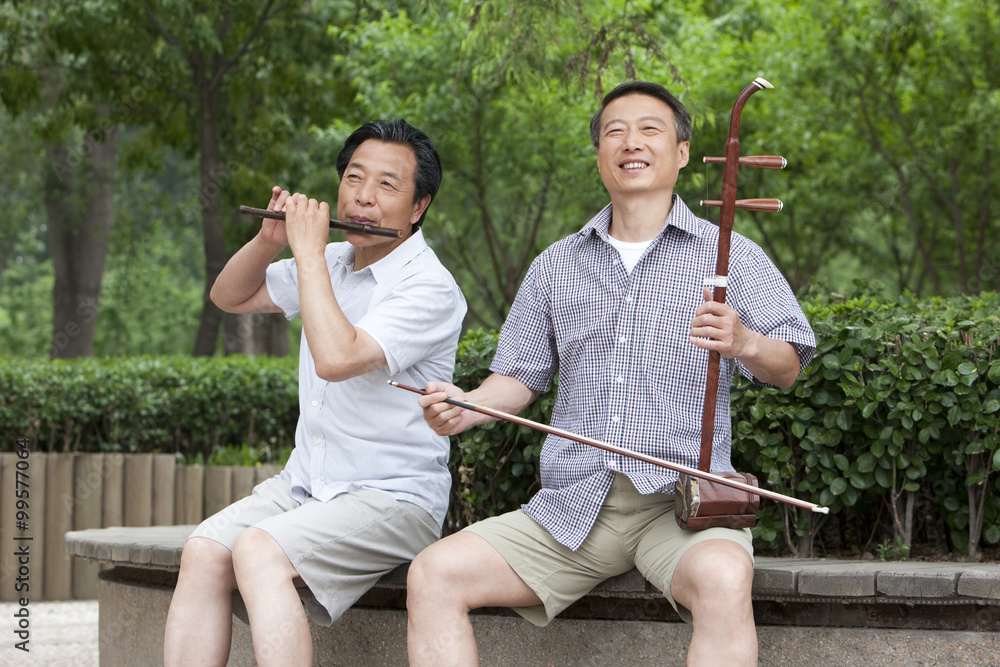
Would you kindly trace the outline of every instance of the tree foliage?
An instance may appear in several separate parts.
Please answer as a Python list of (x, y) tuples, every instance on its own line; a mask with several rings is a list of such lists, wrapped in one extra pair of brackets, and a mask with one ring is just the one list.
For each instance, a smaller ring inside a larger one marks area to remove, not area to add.
[[(722, 169), (696, 166), (703, 155), (721, 155), (734, 96), (756, 76), (765, 76), (776, 88), (755, 96), (743, 113), (742, 154), (783, 154), (790, 162), (786, 171), (741, 170), (739, 197), (780, 197), (786, 204), (780, 215), (739, 212), (735, 228), (761, 244), (800, 294), (851, 291), (857, 278), (873, 293), (962, 294), (1000, 286), (995, 169), (998, 125), (997, 4), (931, 0), (759, 3), (558, 0), (554, 2), (383, 2), (234, 0), (210, 6), (183, 0), (73, 3), (50, 0), (42, 7), (5, 4), (1, 102), (49, 131), (75, 123), (79, 152), (100, 124), (97, 103), (103, 101), (123, 133), (118, 146), (118, 180), (126, 176), (131, 188), (170, 188), (171, 159), (186, 163), (169, 200), (157, 200), (149, 232), (166, 245), (192, 228), (203, 231), (202, 249), (159, 262), (165, 273), (142, 282), (168, 295), (167, 275), (194, 276), (206, 286), (231, 252), (253, 234), (254, 224), (236, 219), (238, 203), (262, 204), (267, 188), (276, 183), (333, 201), (337, 182), (330, 163), (347, 133), (367, 118), (403, 116), (429, 133), (441, 149), (446, 176), (425, 228), (431, 244), (460, 280), (470, 305), (469, 325), (500, 326), (529, 261), (546, 245), (582, 226), (606, 201), (587, 134), (587, 123), (604, 91), (630, 77), (664, 82), (688, 105), (696, 122), (691, 161), (676, 188), (689, 204), (717, 197)], [(67, 89), (61, 113), (28, 104), (45, 91), (41, 64), (60, 62)], [(15, 180), (37, 190), (49, 165), (36, 145), (11, 165)], [(35, 302), (8, 307), (2, 337), (14, 337), (12, 307), (33, 327), (52, 306)], [(17, 252), (43, 273), (54, 272), (51, 243), (40, 255)], [(230, 326), (224, 346), (236, 350), (257, 334)], [(4, 123), (5, 144), (14, 146), (25, 125)], [(217, 350), (210, 326), (195, 345), (201, 353)], [(116, 196), (115, 223), (127, 221), (126, 196)], [(121, 309), (98, 326), (118, 327), (131, 318)], [(98, 331), (95, 340), (124, 340), (124, 334)], [(31, 37), (42, 30), (56, 38), (44, 43)], [(0, 265), (11, 271), (6, 243)], [(113, 243), (110, 275), (120, 259)], [(20, 329), (18, 338), (44, 335)], [(1, 222), (8, 239), (16, 228)], [(135, 315), (156, 318), (154, 308)], [(196, 254), (204, 266), (189, 266)]]
[(856, 1), (827, 3), (810, 0), (758, 7), (772, 40), (756, 40), (755, 57), (773, 73), (779, 87), (790, 94), (795, 103), (771, 106), (763, 112), (779, 130), (793, 169), (788, 220), (793, 220), (798, 231), (765, 241), (773, 256), (786, 260), (817, 244), (824, 251), (805, 254), (796, 265), (813, 266), (826, 285), (845, 286), (852, 274), (873, 281), (892, 295), (908, 290), (918, 294), (953, 295), (997, 288), (1000, 280), (997, 215), (1000, 195), (994, 187), (1000, 118), (1000, 77), (996, 66), (1000, 53), (995, 37), (1000, 14), (997, 4), (919, 0), (879, 3)]

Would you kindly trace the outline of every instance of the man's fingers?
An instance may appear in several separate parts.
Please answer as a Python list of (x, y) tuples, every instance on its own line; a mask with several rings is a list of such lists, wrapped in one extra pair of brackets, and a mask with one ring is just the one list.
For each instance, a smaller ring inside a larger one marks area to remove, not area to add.
[(418, 404), (423, 408), (427, 408), (433, 406), (434, 404), (441, 403), (447, 398), (447, 394), (443, 390), (431, 393), (425, 394), (418, 397)]
[(288, 197), (287, 191), (283, 191), (278, 197), (275, 202), (274, 210), (281, 211), (285, 210)]

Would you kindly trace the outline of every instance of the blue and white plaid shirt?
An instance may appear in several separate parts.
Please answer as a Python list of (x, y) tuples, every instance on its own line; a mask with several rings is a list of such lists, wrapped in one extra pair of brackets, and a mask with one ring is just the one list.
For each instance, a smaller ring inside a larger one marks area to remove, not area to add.
[[(690, 326), (696, 309), (703, 303), (703, 279), (715, 273), (719, 228), (693, 214), (676, 194), (672, 210), (660, 234), (651, 243), (631, 273), (627, 273), (617, 250), (607, 241), (612, 209), (610, 204), (577, 233), (550, 246), (531, 265), (503, 327), (491, 371), (517, 379), (532, 390), (543, 391), (558, 371), (558, 394), (551, 418), (551, 425), (643, 453), (697, 468), (700, 448), (701, 418), (709, 353), (689, 343)], [(678, 474), (653, 465), (550, 435), (546, 439), (540, 458), (542, 489), (522, 509), (568, 548), (577, 549), (589, 533), (616, 472), (625, 473), (641, 493), (672, 492)], [(737, 311), (744, 325), (769, 337), (790, 342), (795, 346), (803, 369), (815, 353), (815, 337), (786, 280), (757, 245), (736, 233), (732, 235), (727, 303)], [(722, 359), (714, 437), (712, 471), (731, 470), (730, 386), (736, 368), (754, 378), (738, 361)]]

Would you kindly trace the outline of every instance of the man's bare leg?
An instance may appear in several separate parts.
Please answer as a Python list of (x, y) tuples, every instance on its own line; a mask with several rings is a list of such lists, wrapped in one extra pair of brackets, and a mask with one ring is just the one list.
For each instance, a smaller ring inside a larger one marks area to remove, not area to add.
[(233, 559), (237, 584), (247, 608), (257, 663), (260, 667), (311, 665), (313, 649), (307, 616), (295, 586), (302, 581), (279, 544), (267, 533), (251, 526), (242, 533), (234, 546)]
[(232, 621), (232, 594), (236, 587), (231, 551), (226, 546), (207, 538), (195, 537), (186, 541), (182, 554), (180, 570), (167, 617), (164, 642), (164, 663), (166, 667), (225, 666), (230, 652)]
[(479, 665), (478, 653), (469, 615), (470, 610), (487, 606), (521, 607), (542, 604), (538, 597), (486, 540), (472, 533), (455, 533), (431, 545), (417, 556), (410, 566), (407, 579), (408, 653), (411, 667), (442, 667)]
[(708, 540), (691, 547), (683, 556), (675, 571), (670, 590), (675, 600), (691, 611), (693, 619), (693, 633), (688, 655), (688, 665), (756, 665), (758, 646), (751, 599), (753, 572), (752, 560), (745, 550), (735, 543), (724, 540)]

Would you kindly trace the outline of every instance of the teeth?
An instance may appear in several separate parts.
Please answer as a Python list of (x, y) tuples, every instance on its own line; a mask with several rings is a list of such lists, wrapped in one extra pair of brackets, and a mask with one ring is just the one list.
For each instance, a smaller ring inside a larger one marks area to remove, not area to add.
[(629, 162), (622, 165), (622, 168), (626, 170), (635, 170), (644, 168), (647, 164), (640, 162)]

